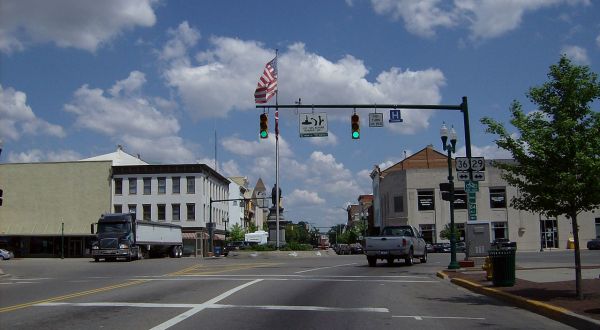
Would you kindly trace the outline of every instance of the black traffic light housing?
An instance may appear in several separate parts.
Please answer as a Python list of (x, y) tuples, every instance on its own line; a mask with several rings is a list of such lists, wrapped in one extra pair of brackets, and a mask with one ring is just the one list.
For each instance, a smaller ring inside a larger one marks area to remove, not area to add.
[(453, 183), (440, 183), (439, 185), (441, 193), (442, 193), (442, 200), (449, 201), (453, 201), (453, 195), (450, 193), (454, 190), (454, 186)]
[(2, 206), (3, 202), (3, 189), (0, 189), (0, 206)]
[(351, 125), (352, 139), (360, 139), (360, 126), (359, 117), (356, 113), (351, 116)]
[(264, 113), (260, 115), (260, 137), (261, 139), (265, 139), (268, 138), (268, 118), (266, 114)]

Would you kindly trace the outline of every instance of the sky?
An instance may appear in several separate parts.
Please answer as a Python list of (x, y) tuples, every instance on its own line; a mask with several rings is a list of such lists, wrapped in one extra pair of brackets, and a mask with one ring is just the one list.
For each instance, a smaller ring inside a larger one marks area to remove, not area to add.
[[(496, 148), (493, 135), (487, 134), (479, 119), (488, 116), (506, 124), (511, 132), (509, 107), (513, 100), (521, 102), (526, 113), (537, 109), (525, 96), (529, 88), (546, 83), (550, 65), (556, 64), (564, 53), (576, 64), (586, 65), (600, 73), (600, 2), (589, 0), (358, 0), (300, 1), (52, 0), (0, 0), (0, 138), (3, 143), (0, 163), (72, 161), (116, 151), (117, 145), (152, 164), (205, 163), (227, 176), (246, 176), (252, 189), (260, 177), (269, 190), (275, 182), (274, 109), (268, 109), (270, 138), (259, 139), (259, 116), (263, 111), (255, 107), (253, 94), (266, 63), (278, 53), (278, 104), (349, 104), (431, 104), (460, 105), (463, 96), (468, 97), (472, 154), (490, 159), (510, 158), (510, 154)], [(361, 139), (351, 140), (350, 118), (355, 109), (313, 109), (327, 115), (328, 137), (311, 138), (299, 136), (299, 115), (312, 109), (280, 109), (280, 183), (286, 220), (311, 222), (315, 227), (329, 227), (346, 221), (346, 205), (356, 204), (359, 195), (373, 193), (370, 174), (376, 165), (384, 169), (430, 145), (442, 152), (439, 130), (443, 122), (457, 129), (457, 156), (465, 156), (463, 117), (459, 111), (402, 110), (403, 123), (389, 123), (389, 109), (377, 109), (384, 114), (384, 127), (368, 127), (368, 115), (375, 109), (356, 109), (361, 121)]]

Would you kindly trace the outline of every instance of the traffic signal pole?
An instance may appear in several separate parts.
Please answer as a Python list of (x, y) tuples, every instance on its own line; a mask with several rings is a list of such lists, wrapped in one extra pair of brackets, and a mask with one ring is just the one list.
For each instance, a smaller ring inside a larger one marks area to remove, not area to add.
[[(460, 111), (463, 115), (464, 135), (466, 151), (466, 157), (470, 159), (471, 157), (471, 145), (470, 130), (468, 110), (468, 101), (466, 96), (463, 96), (461, 104), (455, 105), (436, 105), (402, 104), (315, 104), (311, 105), (305, 104), (294, 104), (260, 105), (256, 105), (256, 109), (266, 109), (278, 107), (276, 109), (359, 109), (390, 109), (413, 110), (449, 110)], [(468, 259), (469, 242), (467, 240), (466, 255), (466, 259)], [(472, 177), (472, 169), (469, 169), (469, 176)]]

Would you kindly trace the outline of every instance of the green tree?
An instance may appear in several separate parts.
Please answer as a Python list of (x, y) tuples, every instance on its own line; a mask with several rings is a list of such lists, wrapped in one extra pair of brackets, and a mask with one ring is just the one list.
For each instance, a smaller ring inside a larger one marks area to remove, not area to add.
[(511, 205), (517, 209), (541, 213), (550, 217), (557, 217), (562, 215), (571, 220), (575, 246), (574, 252), (576, 275), (576, 291), (578, 299), (583, 299), (583, 292), (581, 286), (581, 269), (578, 214), (598, 208), (600, 199), (600, 113), (591, 109), (592, 104), (600, 98), (600, 87), (597, 74), (590, 71), (589, 67), (575, 65), (563, 55), (557, 64), (550, 66), (549, 81), (538, 87), (531, 87), (527, 95), (530, 101), (538, 106), (538, 110), (527, 114), (523, 113), (520, 102), (513, 101), (510, 110), (512, 116), (510, 123), (519, 130), (520, 136), (514, 136), (508, 132), (502, 124), (490, 118), (483, 118), (481, 122), (487, 126), (487, 132), (498, 135), (496, 143), (499, 148), (510, 151), (514, 159), (515, 163), (497, 163), (496, 166), (503, 170), (503, 177), (509, 184), (518, 188), (521, 194), (511, 199)]
[[(440, 231), (439, 235), (441, 239), (443, 239), (450, 240), (451, 236), (451, 231), (450, 224), (446, 224), (444, 228)], [(454, 228), (454, 232), (455, 236), (457, 239), (458, 241), (459, 235), (458, 230), (456, 224), (455, 224)]]
[(229, 237), (231, 241), (244, 241), (245, 237), (245, 233), (243, 229), (240, 225), (241, 224), (235, 223), (231, 228), (228, 233), (229, 233)]
[(250, 233), (256, 232), (258, 229), (258, 228), (254, 222), (250, 222), (247, 229), (247, 232)]

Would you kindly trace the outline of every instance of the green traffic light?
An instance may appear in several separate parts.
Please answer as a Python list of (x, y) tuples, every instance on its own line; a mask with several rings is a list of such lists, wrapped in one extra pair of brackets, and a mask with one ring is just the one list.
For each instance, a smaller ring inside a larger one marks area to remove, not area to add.
[(359, 139), (360, 137), (360, 133), (358, 131), (354, 131), (353, 133), (352, 131), (352, 138), (355, 139)]
[(268, 134), (268, 132), (266, 131), (261, 131), (260, 133), (260, 137), (264, 139), (265, 138), (267, 138)]

